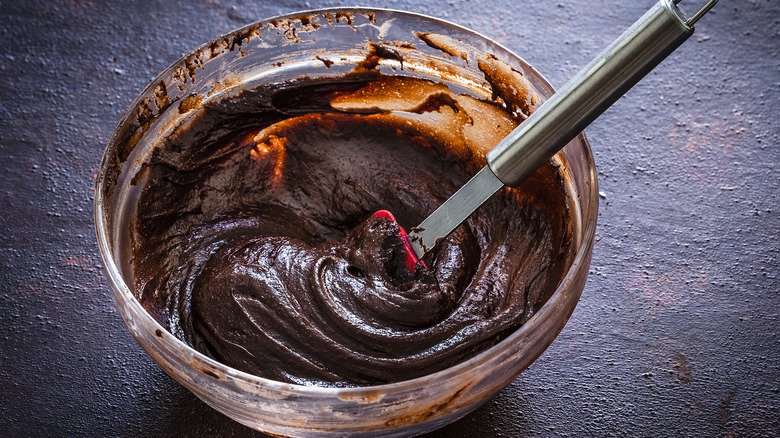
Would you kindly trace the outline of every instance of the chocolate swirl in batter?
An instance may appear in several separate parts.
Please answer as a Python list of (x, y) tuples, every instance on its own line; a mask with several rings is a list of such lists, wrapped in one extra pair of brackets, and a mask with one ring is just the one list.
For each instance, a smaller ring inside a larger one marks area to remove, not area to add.
[(489, 348), (526, 321), (544, 303), (562, 279), (570, 249), (569, 216), (559, 171), (549, 163), (518, 189), (503, 189), (424, 259), (428, 267), (408, 265), (398, 224), (388, 214), (372, 214), (381, 209), (391, 210), (402, 225), (416, 225), (484, 164), (484, 154), (518, 123), (499, 105), (449, 91), (446, 86), (425, 80), (372, 74), (268, 85), (204, 107), (193, 122), (179, 128), (166, 144), (156, 150), (148, 165), (148, 178), (138, 205), (134, 253), (136, 289), (142, 304), (177, 336), (204, 353), (238, 369), (275, 380), (314, 385), (370, 385), (410, 379), (444, 369)]

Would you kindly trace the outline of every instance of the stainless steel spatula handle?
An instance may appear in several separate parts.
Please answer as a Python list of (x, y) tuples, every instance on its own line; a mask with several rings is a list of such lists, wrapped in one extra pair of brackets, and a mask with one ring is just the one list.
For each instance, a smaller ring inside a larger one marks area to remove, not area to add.
[(550, 98), (493, 149), (487, 155), (487, 166), (451, 197), (409, 234), (410, 244), (420, 258), (437, 244), (438, 240), (446, 236), (503, 185), (516, 187), (548, 160), (672, 52), (693, 33), (693, 24), (718, 1), (711, 0), (691, 18), (687, 18), (677, 5), (679, 1), (661, 0)]
[(693, 33), (693, 29), (677, 5), (669, 0), (663, 0), (658, 3), (558, 91), (535, 112), (487, 155), (487, 163), (492, 172), (507, 186), (517, 186), (586, 127), (672, 52)]

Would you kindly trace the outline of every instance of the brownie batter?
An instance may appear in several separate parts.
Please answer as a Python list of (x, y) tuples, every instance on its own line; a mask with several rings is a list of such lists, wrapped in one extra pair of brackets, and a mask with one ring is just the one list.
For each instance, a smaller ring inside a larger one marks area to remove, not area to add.
[(240, 370), (279, 381), (326, 386), (360, 386), (407, 380), (447, 368), (487, 349), (518, 328), (544, 304), (562, 279), (571, 250), (569, 216), (559, 169), (548, 163), (518, 189), (504, 188), (419, 263), (410, 262), (399, 225), (412, 226), (420, 222), (484, 165), (484, 154), (521, 121), (501, 104), (453, 92), (444, 85), (421, 79), (368, 72), (330, 79), (306, 79), (267, 85), (201, 107), (192, 121), (182, 126), (155, 151), (145, 170), (145, 183), (137, 211), (134, 263), (136, 294), (146, 309), (175, 335), (203, 353)]

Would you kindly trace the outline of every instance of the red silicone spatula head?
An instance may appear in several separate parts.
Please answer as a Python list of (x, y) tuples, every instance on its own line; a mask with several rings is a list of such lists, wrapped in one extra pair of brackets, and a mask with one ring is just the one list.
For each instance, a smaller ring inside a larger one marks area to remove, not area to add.
[[(400, 236), (405, 244), (403, 249), (406, 256), (405, 265), (410, 273), (414, 273), (418, 263), (427, 269), (427, 267), (415, 254), (409, 243), (408, 236), (405, 230), (398, 224)], [(398, 223), (392, 214), (386, 210), (381, 210), (374, 213), (372, 217), (380, 217)]]

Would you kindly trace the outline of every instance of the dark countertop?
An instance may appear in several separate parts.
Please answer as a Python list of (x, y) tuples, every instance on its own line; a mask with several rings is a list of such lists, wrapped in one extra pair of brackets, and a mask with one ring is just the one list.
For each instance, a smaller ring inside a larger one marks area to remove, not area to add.
[[(587, 130), (596, 158), (602, 195), (591, 273), (577, 309), (558, 339), (527, 371), (478, 411), (430, 436), (444, 437), (543, 436), (780, 436), (780, 243), (780, 201), (780, 3), (767, 0), (722, 1), (698, 23), (695, 35)], [(296, 10), (343, 5), (341, 1), (278, 1), (203, 0), (191, 2), (135, 1), (93, 2), (79, 1), (0, 2), (0, 273), (0, 436), (259, 436), (211, 409), (170, 378), (141, 350), (115, 311), (98, 253), (92, 217), (93, 186), (100, 155), (123, 111), (152, 78), (187, 51), (217, 35), (259, 19)], [(619, 2), (612, 0), (552, 2), (471, 1), (403, 1), (389, 4), (371, 0), (362, 4), (410, 10), (440, 17), (479, 31), (514, 50), (559, 87), (655, 2)], [(682, 1), (691, 11), (705, 2)]]

